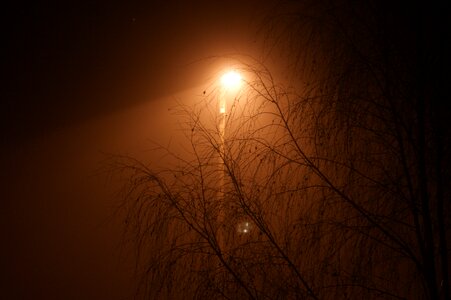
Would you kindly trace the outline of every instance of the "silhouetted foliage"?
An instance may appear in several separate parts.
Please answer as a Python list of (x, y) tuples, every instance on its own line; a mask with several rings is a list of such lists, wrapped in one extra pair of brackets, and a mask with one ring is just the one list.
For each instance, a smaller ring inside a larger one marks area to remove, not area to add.
[(144, 294), (149, 298), (302, 299), (449, 299), (450, 199), (449, 112), (441, 97), (446, 93), (445, 68), (448, 59), (444, 44), (446, 15), (430, 8), (412, 6), (412, 13), (403, 6), (386, 1), (287, 1), (278, 4), (262, 30), (266, 38), (268, 53), (288, 57), (280, 63), (285, 73), (280, 77), (259, 61), (241, 60), (239, 66), (246, 79), (240, 92), (232, 96), (227, 115), (224, 145), (218, 125), (217, 100), (225, 95), (220, 89), (203, 94), (197, 107), (180, 107), (179, 111), (189, 148), (183, 153), (164, 148), (156, 149), (170, 156), (171, 165), (157, 166), (126, 158), (118, 158), (117, 162), (121, 169), (130, 171), (130, 190), (124, 202), (127, 215), (128, 233), (133, 235), (140, 258), (138, 266), (143, 273)]

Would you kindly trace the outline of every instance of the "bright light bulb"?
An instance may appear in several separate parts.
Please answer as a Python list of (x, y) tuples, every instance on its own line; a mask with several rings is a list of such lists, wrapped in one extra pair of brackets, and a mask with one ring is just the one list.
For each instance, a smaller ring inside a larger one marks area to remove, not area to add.
[(230, 71), (226, 73), (221, 77), (221, 82), (224, 87), (229, 88), (234, 88), (238, 87), (241, 83), (242, 77), (241, 79), (241, 75), (238, 72), (234, 71)]

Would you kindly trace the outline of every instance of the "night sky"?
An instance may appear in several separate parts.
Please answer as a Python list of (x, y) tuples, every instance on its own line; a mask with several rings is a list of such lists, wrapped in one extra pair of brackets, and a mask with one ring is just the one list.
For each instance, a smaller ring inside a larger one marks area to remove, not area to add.
[[(415, 162), (419, 156), (418, 170), (412, 165), (413, 174), (419, 173), (417, 185), (423, 188), (421, 196), (425, 199), (434, 194), (431, 184), (437, 181), (437, 199), (445, 203), (444, 223), (440, 226), (425, 220), (424, 224), (447, 229), (440, 236), (449, 235), (449, 177), (451, 166), (450, 155), (449, 96), (442, 97), (448, 86), (449, 47), (445, 41), (449, 38), (449, 12), (438, 6), (404, 5), (399, 2), (370, 1), (371, 5), (356, 1), (306, 1), (304, 7), (321, 14), (304, 25), (302, 10), (275, 23), (265, 23), (267, 16), (274, 17), (276, 0), (184, 1), (64, 1), (16, 2), (2, 8), (2, 79), (0, 149), (1, 182), (0, 210), (1, 258), (0, 299), (133, 299), (140, 277), (134, 274), (136, 257), (124, 233), (124, 217), (118, 207), (122, 200), (124, 179), (109, 171), (111, 155), (124, 155), (147, 161), (161, 161), (151, 155), (152, 141), (179, 151), (180, 118), (173, 111), (180, 104), (190, 107), (209, 91), (226, 67), (233, 65), (236, 57), (253, 58), (265, 64), (280, 77), (300, 89), (319, 78), (318, 86), (306, 91), (304, 96), (328, 100), (329, 92), (350, 102), (343, 104), (343, 115), (365, 118), (364, 101), (378, 107), (379, 102), (371, 103), (373, 88), (378, 91), (379, 75), (382, 79), (380, 101), (391, 101), (387, 111), (400, 113), (381, 118), (391, 134), (391, 125), (405, 122), (406, 140), (414, 145), (406, 157)], [(390, 161), (380, 157), (389, 179), (392, 173)], [(337, 18), (327, 24), (320, 18), (323, 14)], [(342, 154), (339, 147), (323, 148), (333, 154)], [(432, 236), (420, 227), (415, 227), (426, 239)], [(450, 239), (439, 248), (446, 254)], [(304, 33), (291, 26), (290, 20), (304, 29)], [(431, 258), (437, 247), (431, 237)], [(441, 208), (437, 205), (437, 219), (443, 218)], [(362, 199), (371, 194), (362, 187)], [(417, 195), (412, 193), (413, 213)], [(413, 252), (418, 250), (420, 243), (413, 243)], [(357, 112), (346, 110), (356, 104)], [(341, 22), (344, 29), (332, 27)], [(296, 122), (305, 116), (293, 116)], [(336, 145), (343, 146), (337, 135)], [(394, 282), (387, 276), (388, 286)], [(404, 138), (396, 136), (402, 145)], [(342, 9), (335, 16), (335, 8)], [(369, 159), (368, 166), (375, 166)]]
[(120, 220), (114, 217), (119, 186), (102, 171), (105, 153), (116, 154), (145, 155), (149, 139), (165, 142), (170, 139), (176, 119), (168, 111), (175, 103), (175, 99), (187, 103), (201, 93), (206, 81), (219, 70), (208, 58), (236, 53), (258, 55), (256, 33), (266, 9), (262, 1), (167, 1), (147, 1), (143, 4), (130, 1), (119, 3), (108, 1), (43, 1), (31, 3), (19, 2), (3, 8), (2, 26), (3, 36), (2, 75), (1, 144), (2, 190), (0, 216), (2, 241), (1, 252), (1, 287), (2, 299), (132, 299), (135, 286), (132, 254), (122, 246), (122, 229)]

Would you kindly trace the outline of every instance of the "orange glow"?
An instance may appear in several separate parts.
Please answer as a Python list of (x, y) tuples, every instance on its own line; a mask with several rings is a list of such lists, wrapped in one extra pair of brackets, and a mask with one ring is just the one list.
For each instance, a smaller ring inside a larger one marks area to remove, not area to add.
[(221, 83), (223, 86), (223, 87), (231, 89), (237, 88), (240, 86), (242, 79), (241, 75), (238, 72), (234, 71), (230, 71), (226, 73), (221, 77)]

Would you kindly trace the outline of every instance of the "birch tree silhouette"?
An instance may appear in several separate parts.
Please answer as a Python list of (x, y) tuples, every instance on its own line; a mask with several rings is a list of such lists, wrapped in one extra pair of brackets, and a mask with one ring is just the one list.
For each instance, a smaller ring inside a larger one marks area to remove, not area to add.
[(223, 147), (218, 122), (217, 104), (220, 91), (215, 90), (202, 96), (198, 106), (178, 108), (189, 149), (184, 154), (165, 148), (156, 149), (171, 157), (171, 165), (157, 166), (125, 157), (116, 157), (116, 165), (129, 175), (129, 192), (124, 199), (128, 234), (132, 236), (139, 254), (138, 268), (143, 274), (143, 294), (150, 299), (205, 299), (449, 299), (450, 203), (448, 104), (440, 100), (445, 88), (445, 66), (447, 62), (441, 43), (445, 18), (434, 19), (433, 11), (414, 6), (414, 14), (383, 0), (361, 4), (350, 1), (327, 2), (288, 1), (278, 5), (263, 31), (266, 35), (267, 47), (288, 57), (284, 78), (278, 77), (260, 61), (243, 60), (238, 66), (245, 77), (244, 88), (230, 101)]

